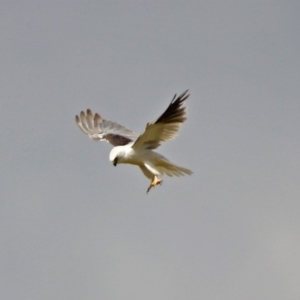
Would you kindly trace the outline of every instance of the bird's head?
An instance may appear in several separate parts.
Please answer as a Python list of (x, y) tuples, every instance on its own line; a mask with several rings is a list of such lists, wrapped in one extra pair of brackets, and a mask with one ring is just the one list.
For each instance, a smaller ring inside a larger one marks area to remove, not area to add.
[(110, 160), (113, 164), (116, 167), (119, 162), (119, 160), (122, 156), (122, 152), (119, 146), (118, 146), (116, 147), (115, 147), (111, 150), (109, 160), (110, 158)]

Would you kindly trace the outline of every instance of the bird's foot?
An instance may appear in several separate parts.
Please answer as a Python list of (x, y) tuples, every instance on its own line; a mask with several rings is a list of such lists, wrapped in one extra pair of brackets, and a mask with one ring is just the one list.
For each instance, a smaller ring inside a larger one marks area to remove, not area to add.
[(152, 187), (155, 187), (157, 185), (161, 185), (163, 181), (164, 180), (159, 179), (155, 176), (152, 180), (150, 184), (150, 185), (147, 190), (147, 195), (148, 193)]

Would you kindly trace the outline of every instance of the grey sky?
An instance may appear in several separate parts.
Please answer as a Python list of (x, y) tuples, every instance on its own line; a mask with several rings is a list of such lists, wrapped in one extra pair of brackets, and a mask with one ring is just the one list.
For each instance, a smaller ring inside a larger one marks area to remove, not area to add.
[[(300, 299), (300, 181), (300, 100), (300, 37), (299, 1), (153, 1), (146, 3), (139, 1), (0, 1), (1, 150), (0, 229), (0, 299), (129, 299), (175, 299), (231, 299)], [(137, 132), (142, 132), (147, 122), (155, 120), (168, 105), (175, 93), (180, 93), (189, 88), (191, 95), (187, 102), (189, 117), (176, 140), (165, 144), (157, 150), (175, 163), (194, 170), (194, 175), (180, 178), (165, 178), (162, 186), (145, 193), (149, 183), (138, 168), (121, 165), (115, 169), (109, 161), (110, 144), (91, 142), (76, 126), (74, 116), (86, 107)]]

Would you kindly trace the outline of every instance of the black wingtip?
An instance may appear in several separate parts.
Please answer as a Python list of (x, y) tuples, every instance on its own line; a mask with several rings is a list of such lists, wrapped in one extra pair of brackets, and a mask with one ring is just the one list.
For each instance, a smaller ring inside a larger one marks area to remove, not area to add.
[(190, 95), (191, 94), (187, 94), (189, 91), (189, 89), (188, 89), (185, 91), (177, 97), (177, 94), (175, 94), (171, 102), (171, 104), (177, 101), (179, 101), (181, 103), (187, 99)]
[(183, 102), (189, 97), (188, 90), (187, 90), (181, 94), (178, 98), (176, 93), (171, 102), (163, 114), (157, 119), (155, 123), (162, 122), (174, 122), (181, 123), (185, 121), (186, 120), (185, 113), (186, 108), (182, 106)]

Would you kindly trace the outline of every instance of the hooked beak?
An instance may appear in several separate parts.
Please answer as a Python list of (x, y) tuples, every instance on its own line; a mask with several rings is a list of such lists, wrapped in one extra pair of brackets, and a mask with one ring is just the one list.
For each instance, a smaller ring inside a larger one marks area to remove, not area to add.
[(117, 166), (118, 158), (116, 157), (113, 162), (113, 165), (116, 167)]

